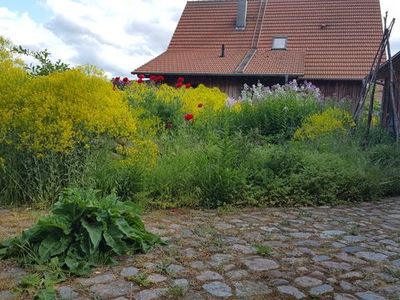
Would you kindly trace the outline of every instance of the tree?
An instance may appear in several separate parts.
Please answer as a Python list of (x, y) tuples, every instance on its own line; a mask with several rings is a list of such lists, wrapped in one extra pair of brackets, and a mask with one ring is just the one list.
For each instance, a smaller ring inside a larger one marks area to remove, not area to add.
[(11, 50), (19, 54), (30, 56), (38, 60), (39, 64), (35, 65), (31, 64), (25, 67), (31, 75), (38, 76), (48, 75), (55, 72), (60, 72), (65, 71), (70, 69), (69, 65), (63, 62), (59, 58), (54, 64), (50, 59), (50, 54), (47, 49), (40, 51), (35, 51), (26, 49), (21, 46), (16, 47), (14, 46)]

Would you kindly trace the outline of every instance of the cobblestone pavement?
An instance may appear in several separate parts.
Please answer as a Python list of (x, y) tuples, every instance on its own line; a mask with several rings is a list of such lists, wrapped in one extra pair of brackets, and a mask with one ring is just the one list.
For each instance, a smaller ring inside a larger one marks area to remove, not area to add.
[[(350, 206), (307, 208), (275, 208), (234, 210), (234, 212), (182, 210), (152, 212), (144, 217), (148, 229), (162, 236), (168, 245), (158, 247), (148, 254), (121, 258), (118, 266), (95, 270), (90, 278), (76, 278), (62, 284), (58, 288), (61, 299), (134, 299), (138, 300), (161, 299), (326, 299), (346, 300), (357, 299), (365, 300), (400, 299), (400, 199), (388, 199), (380, 202), (357, 204)], [(9, 264), (0, 273), (0, 281), (19, 279), (25, 271)], [(0, 289), (0, 299), (13, 299), (13, 293)]]

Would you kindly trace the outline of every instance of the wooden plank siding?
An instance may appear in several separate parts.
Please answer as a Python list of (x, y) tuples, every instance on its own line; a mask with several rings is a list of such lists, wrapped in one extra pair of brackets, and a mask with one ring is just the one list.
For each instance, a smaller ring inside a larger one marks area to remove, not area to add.
[[(385, 83), (383, 89), (382, 104), (382, 108), (381, 121), (383, 126), (388, 128), (393, 126), (393, 121), (391, 117), (392, 113), (391, 106), (393, 106), (389, 103), (390, 97), (390, 78), (387, 65), (381, 74), (381, 78), (383, 78)], [(398, 109), (400, 111), (400, 56), (397, 56), (395, 60), (394, 59), (393, 64), (395, 71), (395, 97)], [(399, 114), (400, 112), (396, 112)]]
[[(189, 75), (184, 77), (186, 83), (189, 82), (195, 87), (200, 84), (203, 84), (209, 87), (217, 87), (227, 94), (230, 97), (234, 99), (238, 99), (244, 84), (252, 85), (260, 82), (266, 86), (271, 86), (277, 84), (285, 84), (285, 77), (267, 77), (245, 76), (209, 76)], [(325, 98), (329, 98), (338, 101), (345, 99), (349, 99), (354, 103), (356, 103), (360, 93), (362, 82), (357, 80), (318, 80), (310, 81), (320, 89), (322, 94)], [(176, 83), (178, 76), (165, 76), (167, 84), (173, 85)], [(289, 81), (293, 79), (295, 78), (289, 78)], [(300, 82), (303, 80), (299, 79), (297, 80)]]

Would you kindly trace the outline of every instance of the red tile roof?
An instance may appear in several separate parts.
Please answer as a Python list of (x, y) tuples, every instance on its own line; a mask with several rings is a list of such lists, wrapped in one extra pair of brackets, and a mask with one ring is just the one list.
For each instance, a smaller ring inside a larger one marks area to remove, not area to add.
[[(238, 74), (238, 67), (252, 46), (257, 50), (239, 74), (276, 75), (295, 75), (310, 79), (361, 79), (368, 73), (382, 36), (382, 26), (379, 0), (268, 0), (264, 14), (262, 0), (248, 0), (248, 10), (246, 30), (236, 30), (235, 26), (237, 5), (237, 0), (209, 0), (207, 1), (192, 1), (188, 2), (167, 50), (163, 54), (136, 70), (135, 73), (224, 74)], [(284, 36), (288, 38), (287, 50), (271, 50), (273, 37)], [(219, 57), (222, 43), (226, 48), (226, 57)]]

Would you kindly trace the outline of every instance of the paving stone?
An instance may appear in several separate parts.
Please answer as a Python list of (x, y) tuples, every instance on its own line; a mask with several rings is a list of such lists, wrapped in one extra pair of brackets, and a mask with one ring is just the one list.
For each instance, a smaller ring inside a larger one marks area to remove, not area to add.
[(126, 267), (121, 270), (120, 275), (123, 277), (129, 277), (136, 276), (139, 272), (139, 270), (137, 268), (133, 267)]
[(350, 264), (343, 262), (337, 263), (339, 262), (329, 261), (325, 261), (320, 263), (323, 266), (331, 270), (348, 271), (352, 270), (353, 268)]
[(204, 271), (206, 272), (202, 272), (200, 275), (196, 276), (196, 279), (200, 281), (204, 281), (219, 280), (223, 280), (223, 277), (218, 273), (211, 271)]
[(214, 282), (208, 283), (203, 285), (203, 289), (207, 291), (210, 294), (216, 297), (228, 297), (232, 296), (232, 291), (230, 287), (226, 284), (222, 282), (216, 281)]
[(0, 299), (3, 300), (14, 300), (18, 298), (16, 296), (13, 292), (9, 291), (0, 291)]
[(215, 224), (215, 228), (219, 230), (225, 230), (235, 228), (232, 225), (225, 223), (222, 222), (220, 223)]
[(167, 277), (164, 276), (160, 274), (150, 274), (147, 278), (150, 282), (154, 283), (158, 283), (163, 282), (167, 280)]
[(342, 248), (342, 252), (343, 251), (347, 253), (354, 253), (358, 252), (366, 250), (365, 249), (364, 247), (356, 246), (350, 246)]
[(180, 274), (184, 272), (185, 272), (186, 269), (183, 266), (175, 264), (172, 264), (168, 266), (167, 269), (168, 272), (174, 274)]
[(96, 284), (102, 284), (114, 281), (115, 279), (114, 275), (112, 274), (102, 274), (104, 275), (99, 275), (94, 277), (88, 278), (78, 278), (76, 281), (80, 284), (84, 286), (88, 286)]
[(400, 299), (400, 285), (398, 284), (394, 284), (396, 285), (386, 286), (380, 290), (384, 294), (388, 294), (389, 296), (389, 298), (398, 299)]
[(275, 286), (288, 285), (289, 283), (289, 281), (284, 279), (274, 279), (269, 281), (271, 286)]
[(323, 238), (333, 238), (338, 236), (345, 235), (346, 233), (346, 232), (339, 230), (328, 230), (321, 232), (320, 237)]
[(344, 236), (343, 239), (348, 242), (353, 243), (354, 243), (362, 242), (368, 239), (364, 236), (354, 235), (346, 235), (348, 236)]
[(382, 261), (387, 260), (388, 257), (386, 255), (379, 253), (375, 252), (371, 252), (365, 251), (363, 252), (359, 252), (355, 253), (356, 256), (362, 258), (372, 261)]
[(289, 237), (290, 236), (294, 238), (298, 238), (307, 239), (313, 235), (311, 233), (299, 232), (292, 232), (294, 233), (289, 233)]
[(231, 249), (237, 252), (239, 252), (245, 254), (254, 254), (256, 253), (256, 249), (253, 247), (239, 244), (235, 244), (231, 246)]
[(292, 286), (280, 286), (276, 289), (282, 294), (289, 295), (294, 297), (297, 299), (302, 299), (306, 297), (306, 295), (296, 288)]
[(359, 279), (364, 278), (364, 275), (360, 272), (355, 271), (351, 272), (345, 273), (339, 276), (339, 278), (344, 279)]
[(104, 284), (97, 284), (90, 287), (90, 292), (97, 297), (101, 299), (112, 299), (117, 297), (131, 294), (134, 291), (139, 289), (135, 284), (131, 282), (121, 281), (117, 281), (113, 282)]
[(248, 276), (250, 274), (245, 270), (232, 270), (234, 271), (227, 272), (226, 275), (229, 278), (233, 280), (239, 280)]
[(323, 273), (319, 271), (315, 271), (311, 273), (310, 276), (317, 277), (324, 277), (324, 273)]
[(212, 256), (211, 255), (211, 259), (210, 264), (213, 266), (217, 266), (228, 263), (229, 262), (233, 259), (233, 256), (229, 254), (222, 254), (218, 253), (220, 254), (216, 254)]
[(398, 243), (393, 240), (387, 239), (383, 239), (385, 240), (380, 240), (379, 242), (384, 244), (389, 245), (396, 247), (399, 247), (399, 243)]
[(183, 255), (188, 258), (193, 258), (197, 256), (198, 254), (198, 253), (195, 249), (191, 248), (186, 248), (188, 249), (183, 250)]
[(315, 262), (319, 262), (326, 261), (331, 259), (331, 257), (326, 255), (317, 255), (313, 257), (312, 256), (312, 260)]
[(186, 293), (189, 289), (189, 283), (187, 279), (177, 279), (172, 282), (172, 286), (178, 287), (181, 288), (184, 293)]
[(343, 252), (340, 253), (335, 255), (335, 257), (339, 259), (352, 264), (356, 264), (361, 265), (366, 263), (366, 261), (362, 260), (361, 259), (356, 257), (352, 255), (348, 255), (347, 253)]
[(400, 259), (392, 261), (392, 263), (395, 267), (400, 268)]
[(0, 272), (0, 280), (10, 278), (18, 280), (27, 275), (27, 272), (23, 269), (15, 267), (14, 267), (4, 271)]
[(341, 243), (337, 242), (333, 242), (332, 245), (332, 247), (340, 249), (346, 247), (346, 244)]
[(145, 264), (143, 265), (145, 269), (150, 270), (155, 270), (157, 266), (156, 265), (155, 263), (149, 262), (145, 262), (147, 263), (143, 263)]
[(188, 229), (184, 229), (181, 231), (181, 235), (184, 237), (192, 237), (194, 235), (192, 231)]
[(163, 288), (158, 288), (156, 289), (152, 289), (144, 290), (138, 293), (135, 297), (136, 300), (151, 300), (160, 299), (165, 295), (167, 294), (168, 290), (169, 289)]
[(227, 264), (229, 265), (224, 265), (223, 268), (224, 271), (227, 272), (237, 267), (236, 266), (235, 264)]
[(233, 283), (235, 287), (236, 291), (236, 296), (240, 298), (249, 299), (256, 296), (263, 296), (268, 294), (272, 292), (269, 288), (267, 284), (264, 282), (242, 281), (238, 282)]
[(313, 240), (305, 240), (303, 241), (296, 241), (295, 244), (299, 246), (318, 247), (320, 247), (321, 243), (319, 241)]
[(359, 300), (356, 297), (350, 294), (334, 294), (334, 300)]
[[(75, 290), (74, 288), (67, 286), (62, 286), (57, 288), (57, 291), (61, 300), (71, 300), (77, 298), (79, 295)], [(3, 299), (1, 296), (0, 299)]]
[(346, 281), (343, 281), (343, 279), (340, 283), (340, 287), (345, 291), (354, 291), (358, 290), (354, 285)]
[(323, 284), (322, 283), (322, 281), (318, 279), (306, 276), (301, 276), (303, 277), (299, 277), (294, 280), (294, 283), (299, 286), (304, 287), (311, 287), (319, 285)]
[(364, 292), (356, 293), (356, 296), (360, 298), (362, 300), (386, 300), (386, 298), (377, 294), (373, 292), (367, 291), (369, 292)]
[(190, 266), (191, 268), (199, 270), (203, 270), (207, 268), (207, 265), (202, 261), (192, 261), (190, 264)]
[(311, 295), (317, 297), (315, 296), (320, 296), (325, 294), (328, 293), (333, 292), (333, 290), (334, 290), (332, 286), (328, 284), (325, 284), (311, 288), (309, 292), (310, 294)]
[(250, 270), (255, 271), (265, 271), (279, 268), (279, 265), (275, 261), (267, 259), (260, 258), (257, 258), (253, 259), (244, 261), (244, 263)]

